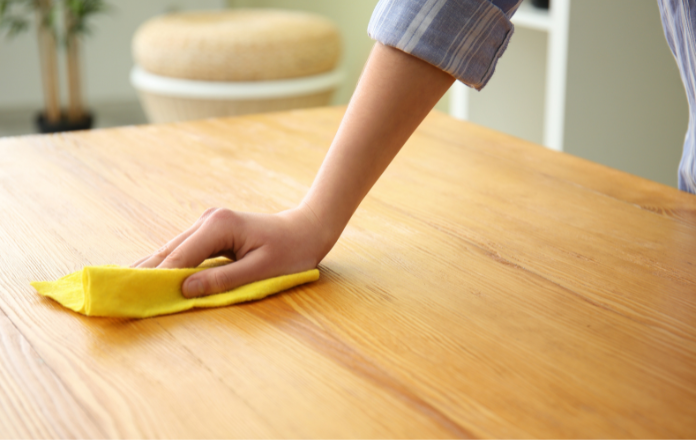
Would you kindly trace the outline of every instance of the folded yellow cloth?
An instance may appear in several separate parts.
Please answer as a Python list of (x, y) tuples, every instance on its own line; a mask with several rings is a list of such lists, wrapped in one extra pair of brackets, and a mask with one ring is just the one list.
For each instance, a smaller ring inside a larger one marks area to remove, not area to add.
[(260, 299), (301, 284), (317, 280), (320, 272), (316, 269), (299, 273), (272, 278), (248, 284), (224, 293), (189, 299), (182, 296), (181, 287), (185, 279), (192, 274), (210, 267), (219, 266), (221, 262), (217, 260), (209, 260), (197, 268), (191, 269), (149, 269), (127, 268), (113, 265), (99, 266), (89, 266), (52, 282), (30, 282), (39, 294), (52, 298), (67, 308), (82, 314), (92, 316), (143, 318), (180, 312), (194, 308), (226, 306), (235, 303)]

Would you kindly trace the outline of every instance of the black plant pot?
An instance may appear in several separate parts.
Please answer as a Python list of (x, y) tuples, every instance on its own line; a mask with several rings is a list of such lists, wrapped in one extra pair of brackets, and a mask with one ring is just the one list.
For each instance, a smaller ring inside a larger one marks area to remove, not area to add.
[(45, 117), (44, 113), (39, 113), (36, 118), (36, 124), (39, 132), (43, 134), (69, 131), (84, 130), (92, 128), (94, 119), (92, 113), (86, 113), (81, 121), (70, 121), (65, 114), (61, 114), (61, 119), (57, 122), (49, 122)]

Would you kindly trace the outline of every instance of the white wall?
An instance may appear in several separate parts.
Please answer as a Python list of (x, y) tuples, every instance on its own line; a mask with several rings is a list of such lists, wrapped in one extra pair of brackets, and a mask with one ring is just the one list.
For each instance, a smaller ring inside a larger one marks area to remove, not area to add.
[(573, 0), (571, 4), (569, 41), (567, 110), (566, 115), (565, 151), (616, 168), (673, 186), (677, 185), (677, 168), (688, 123), (688, 106), (677, 66), (664, 37), (657, 2), (653, 0)]
[[(688, 121), (688, 106), (679, 73), (664, 36), (656, 0), (570, 0), (570, 7), (565, 124), (563, 151), (671, 186), (677, 185), (677, 168)], [(517, 26), (507, 51), (501, 59), (492, 79), (482, 92), (470, 91), (470, 121), (538, 143), (542, 142), (543, 138), (547, 37), (546, 33)]]
[[(111, 12), (94, 18), (93, 24), (94, 34), (87, 37), (84, 45), (83, 58), (86, 97), (88, 102), (119, 102), (136, 100), (137, 96), (128, 79), (129, 71), (132, 66), (131, 49), (131, 39), (138, 26), (148, 19), (161, 13), (177, 9), (217, 9), (226, 7), (225, 0), (121, 0), (109, 2), (113, 5)], [(43, 101), (41, 87), (37, 45), (33, 27), (30, 31), (13, 40), (8, 41), (4, 38), (0, 43), (0, 110), (15, 108), (40, 107)]]

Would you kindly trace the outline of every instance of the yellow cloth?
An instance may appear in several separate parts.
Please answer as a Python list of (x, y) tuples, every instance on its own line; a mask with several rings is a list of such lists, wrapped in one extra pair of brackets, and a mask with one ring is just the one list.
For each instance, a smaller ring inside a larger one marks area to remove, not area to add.
[(182, 282), (190, 275), (206, 268), (220, 265), (220, 259), (207, 261), (197, 268), (191, 269), (145, 269), (127, 268), (113, 265), (85, 267), (81, 270), (65, 276), (53, 282), (30, 282), (39, 294), (52, 298), (71, 310), (91, 316), (143, 318), (180, 312), (193, 308), (226, 306), (235, 303), (260, 299), (301, 284), (317, 280), (320, 272), (316, 269), (299, 273), (272, 278), (248, 284), (224, 293), (189, 299), (183, 297), (181, 290)]

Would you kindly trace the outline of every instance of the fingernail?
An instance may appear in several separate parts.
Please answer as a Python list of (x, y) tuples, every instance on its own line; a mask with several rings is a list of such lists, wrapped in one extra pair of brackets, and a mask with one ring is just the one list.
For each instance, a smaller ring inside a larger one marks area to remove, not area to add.
[(204, 292), (203, 284), (199, 281), (194, 279), (195, 280), (188, 281), (185, 286), (184, 292), (184, 296), (189, 297), (187, 298), (196, 297), (202, 295)]

